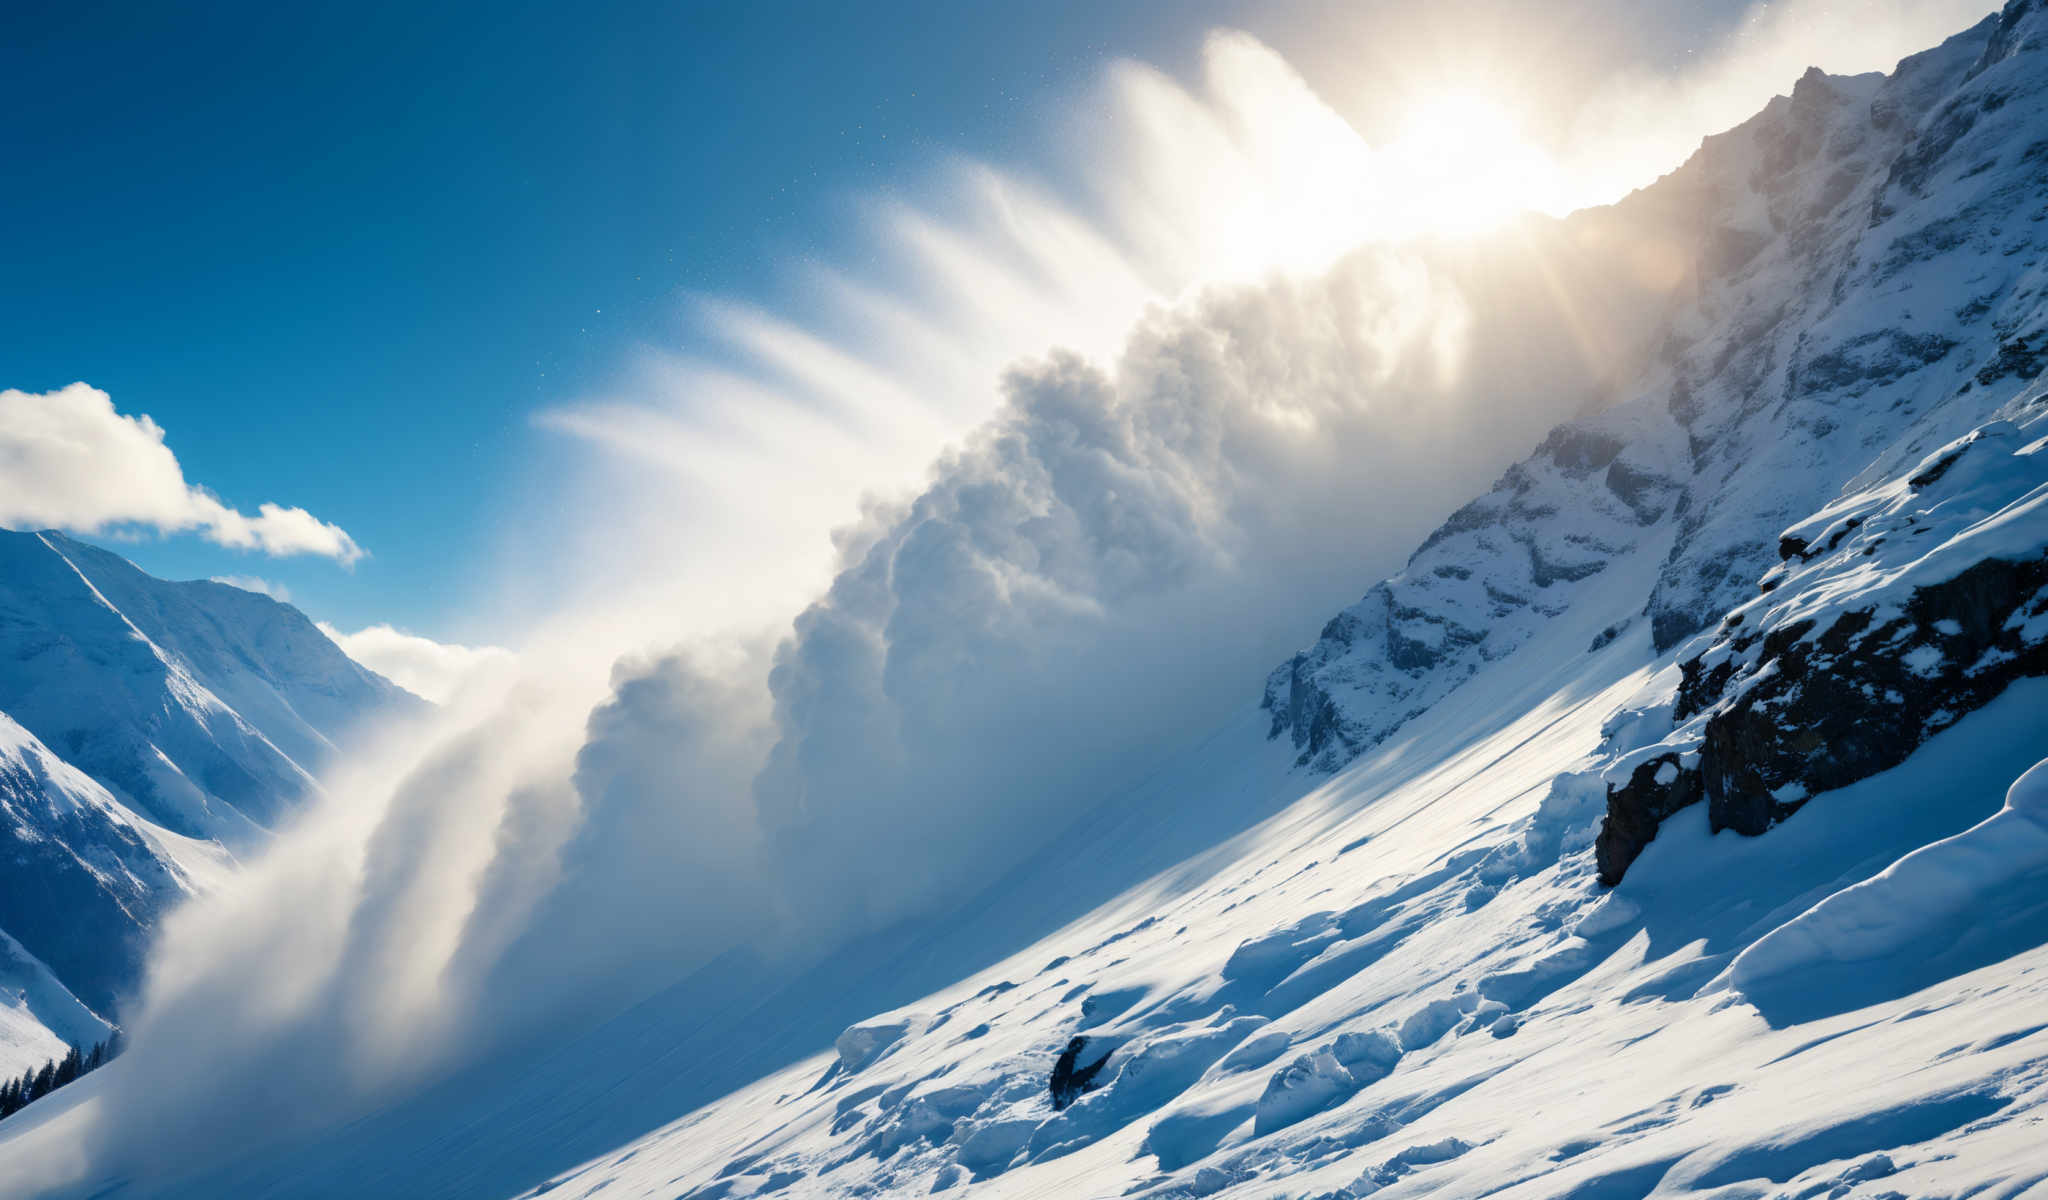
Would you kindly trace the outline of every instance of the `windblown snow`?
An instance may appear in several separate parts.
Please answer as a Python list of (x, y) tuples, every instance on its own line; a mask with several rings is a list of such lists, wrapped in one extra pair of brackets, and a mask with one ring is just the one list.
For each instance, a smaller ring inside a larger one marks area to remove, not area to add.
[[(1288, 376), (1245, 321), (1148, 328), (1114, 379), (1066, 357), (1019, 372), (1012, 408), (937, 471), (928, 494), (850, 535), (845, 571), (776, 657), (772, 748), (751, 777), (730, 744), (671, 746), (748, 780), (781, 869), (825, 882), (792, 894), (837, 940), (808, 958), (730, 938), (624, 1012), (471, 1063), (344, 1124), (146, 1170), (117, 1155), (48, 1176), (52, 1195), (787, 1197), (935, 1195), (1082, 1197), (2021, 1197), (2048, 1187), (2048, 386), (2048, 10), (2019, 1), (1885, 76), (1808, 76), (1671, 176), (1611, 209), (1504, 234), (1519, 255), (1573, 246), (1575, 289), (1645, 245), (1682, 251), (1649, 285), (1632, 267), (1608, 367), (1542, 393), (1534, 448), (1264, 680), (1251, 671), (1238, 709), (1135, 782), (1089, 734), (1175, 724), (1205, 664), (1171, 620), (1214, 600), (1219, 559), (1278, 564), (1269, 536), (1303, 511), (1232, 468), (1278, 438), (1240, 405), (1174, 406), (1193, 364), (1242, 386)], [(121, 1061), (0, 1127), (0, 1169), (37, 1167), (92, 1140), (124, 1079)], [(636, 688), (700, 709), (728, 702), (673, 661), (625, 674), (578, 761), (579, 785), (645, 784), (609, 737), (644, 736)], [(53, 763), (65, 808), (151, 844), (139, 807), (194, 823), (224, 797), (94, 784)], [(1003, 699), (1047, 709), (1086, 762), (1005, 740)], [(1143, 647), (1077, 680), (1043, 668), (1033, 646), (1107, 647), (1113, 633)], [(81, 1020), (28, 966), (16, 1006), (44, 1025)], [(707, 830), (678, 897), (742, 858)], [(1382, 258), (1324, 281), (1333, 295), (1386, 282)], [(1020, 802), (976, 822), (965, 780)], [(1507, 387), (1518, 347), (1489, 346), (1485, 378)], [(1115, 599), (1157, 621), (1087, 623)], [(1294, 364), (1309, 374), (1359, 359), (1335, 353)], [(25, 718), (18, 758), (42, 764)]]

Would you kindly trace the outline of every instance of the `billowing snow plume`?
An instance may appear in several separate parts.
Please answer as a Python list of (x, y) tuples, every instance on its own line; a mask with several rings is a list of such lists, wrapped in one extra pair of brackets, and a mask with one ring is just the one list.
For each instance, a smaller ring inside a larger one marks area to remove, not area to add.
[[(602, 673), (587, 628), (521, 655), (517, 683), (449, 706), (437, 729), (328, 781), (336, 802), (254, 870), (246, 886), (173, 918), (139, 1011), (124, 1084), (106, 1094), (95, 1154), (140, 1164), (208, 1155), (207, 1129), (235, 1128), (254, 1141), (329, 1122), (535, 1025), (601, 1015), (743, 944), (793, 963), (891, 920), (961, 900), (1135, 779), (1244, 692), (1244, 682), (1336, 603), (1559, 419), (1592, 405), (1675, 274), (1636, 272), (1650, 234), (1605, 220), (1527, 226), (1484, 246), (1361, 252), (1323, 278), (1228, 290), (1147, 318), (1111, 369), (1061, 354), (1010, 372), (1000, 415), (939, 463), (924, 494), (841, 534), (842, 571), (778, 650), (703, 646)], [(225, 1070), (276, 1081), (239, 1089), (192, 1088)]]
[[(1615, 264), (1574, 244), (1588, 229), (1547, 227), (1514, 234), (1487, 248), (1483, 277), (1454, 256), (1366, 252), (1319, 280), (1220, 293), (1140, 326), (1113, 372), (1061, 355), (1010, 372), (1000, 415), (943, 461), (921, 497), (849, 533), (847, 562), (828, 595), (801, 615), (772, 677), (779, 740), (754, 792), (779, 849), (811, 881), (837, 881), (813, 894), (833, 911), (883, 920), (961, 895), (1147, 771), (1164, 751), (1213, 725), (1269, 655), (1355, 589), (1359, 563), (1390, 569), (1428, 526), (1552, 423), (1603, 402), (1601, 373), (1632, 335), (1616, 300), (1655, 312), (1658, 293), (1626, 286), (1595, 301), (1582, 273)], [(1569, 310), (1591, 327), (1576, 332), (1560, 312)]]
[[(777, 645), (708, 643), (607, 667), (645, 646), (650, 613), (575, 613), (521, 655), (516, 681), (450, 705), (433, 726), (328, 782), (334, 802), (230, 892), (171, 921), (125, 1055), (82, 1125), (93, 1169), (164, 1177), (364, 1112), (462, 1061), (514, 1054), (523, 1030), (572, 1031), (742, 947), (787, 967), (899, 918), (944, 912), (1108, 801), (1226, 707), (1249, 699), (1266, 668), (1560, 420), (1605, 406), (1612, 383), (1637, 372), (1668, 297), (1692, 282), (1688, 216), (1673, 203), (1515, 224), (1486, 239), (1361, 250), (1319, 273), (1231, 287), (1149, 312), (1110, 362), (1057, 352), (1008, 372), (998, 413), (940, 459), (921, 491), (841, 531), (832, 584)], [(873, 381), (830, 347), (753, 326), (786, 374)], [(780, 478), (742, 470), (717, 513), (778, 508)], [(604, 426), (655, 450), (670, 424)], [(746, 582), (705, 571), (692, 586), (747, 595)], [(891, 417), (916, 405), (892, 394), (863, 411)], [(944, 282), (974, 282), (971, 255)], [(845, 443), (822, 439), (821, 471)]]

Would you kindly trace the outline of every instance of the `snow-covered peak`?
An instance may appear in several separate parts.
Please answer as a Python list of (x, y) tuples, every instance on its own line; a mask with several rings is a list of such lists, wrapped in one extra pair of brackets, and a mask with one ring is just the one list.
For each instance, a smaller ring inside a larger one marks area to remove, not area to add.
[(96, 1041), (136, 976), (152, 927), (169, 908), (230, 870), (231, 854), (252, 849), (315, 788), (314, 777), (354, 724), (424, 704), (351, 660), (300, 612), (271, 598), (215, 582), (169, 582), (150, 577), (117, 555), (54, 532), (0, 531), (0, 939), (0, 1069), (16, 1072), (72, 1045)]
[(352, 661), (297, 610), (266, 597), (214, 582), (173, 583), (154, 579), (117, 556), (54, 532), (0, 532), (0, 708), (151, 820), (183, 835), (245, 843), (288, 813), (348, 727), (373, 713), (419, 702)]

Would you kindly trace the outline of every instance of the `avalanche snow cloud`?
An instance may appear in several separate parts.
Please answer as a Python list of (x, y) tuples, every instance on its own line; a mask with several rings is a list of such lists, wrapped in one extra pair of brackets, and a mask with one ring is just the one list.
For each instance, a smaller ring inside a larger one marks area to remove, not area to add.
[(1604, 402), (1604, 373), (1633, 350), (1632, 313), (1654, 312), (1674, 276), (1637, 276), (1634, 255), (1661, 258), (1636, 240), (1589, 222), (1530, 225), (1478, 250), (1364, 251), (1319, 280), (1226, 291), (1142, 323), (1111, 372), (1062, 354), (1009, 372), (1001, 413), (940, 464), (923, 495), (847, 534), (847, 561), (827, 596), (802, 613), (772, 672), (777, 743), (753, 790), (776, 857), (821, 887), (794, 895), (874, 923), (956, 899), (1149, 770), (1159, 752), (1211, 728), (1263, 661), (1355, 586), (1357, 563), (1386, 567), (1467, 490), (1558, 420)]
[[(697, 643), (680, 652), (633, 657), (589, 614), (573, 614), (522, 655), (498, 694), (463, 696), (420, 736), (363, 756), (329, 782), (331, 801), (233, 888), (169, 921), (146, 991), (127, 1017), (134, 1048), (75, 1097), (77, 1107), (13, 1137), (5, 1191), (83, 1176), (167, 1181), (355, 1117), (468, 1061), (511, 1058), (589, 1025), (701, 967), (712, 986), (741, 951), (767, 961), (734, 989), (782, 981), (836, 946), (909, 918), (939, 919), (1033, 853), (1070, 849), (1075, 826), (1253, 691), (1266, 669), (1558, 421), (1603, 408), (1615, 382), (1639, 373), (1667, 299), (1690, 286), (1696, 222), (1664, 203), (1516, 223), (1488, 238), (1363, 249), (1311, 276), (1215, 289), (1149, 313), (1106, 363), (1056, 352), (1008, 371), (999, 412), (938, 461), (921, 491), (839, 532), (836, 575), (779, 643)], [(1128, 882), (1109, 853), (1093, 888)]]
[(1659, 231), (1595, 213), (1569, 222), (1532, 221), (1488, 243), (1363, 250), (1320, 278), (1222, 290), (1146, 319), (1110, 369), (1059, 354), (1008, 373), (1000, 414), (937, 465), (923, 494), (841, 533), (842, 570), (771, 656), (765, 646), (704, 646), (596, 675), (586, 641), (521, 653), (518, 683), (450, 709), (427, 742), (366, 756), (328, 784), (335, 801), (252, 870), (245, 884), (170, 920), (115, 1085), (102, 1088), (74, 1163), (157, 1175), (345, 1118), (463, 1059), (503, 1050), (536, 1028), (587, 1023), (742, 945), (791, 970), (839, 942), (968, 899), (1242, 700), (1245, 684), (1338, 602), (1558, 420), (1596, 406), (1681, 273)]

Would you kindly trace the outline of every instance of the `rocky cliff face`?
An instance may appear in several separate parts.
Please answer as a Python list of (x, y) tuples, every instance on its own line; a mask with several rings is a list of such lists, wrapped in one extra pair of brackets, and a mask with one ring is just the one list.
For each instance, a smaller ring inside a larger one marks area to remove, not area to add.
[[(2034, 603), (2036, 566), (1996, 556), (1946, 523), (1960, 479), (1926, 478), (1944, 445), (1975, 429), (1975, 439), (1941, 452), (1966, 465), (1997, 457), (2010, 487), (2027, 478), (2033, 456), (2010, 444), (2019, 426), (1986, 424), (1995, 416), (2030, 421), (2048, 343), (2042, 252), (2048, 248), (2048, 44), (2039, 7), (2028, 1), (1901, 65), (1893, 75), (1838, 78), (1811, 72), (1749, 123), (1707, 141), (1688, 165), (1620, 206), (1643, 222), (1708, 217), (1692, 235), (1697, 283), (1613, 410), (1564, 428), (1426, 541), (1401, 575), (1377, 586), (1269, 678), (1263, 703), (1311, 769), (1338, 768), (1588, 595), (1602, 594), (1623, 558), (1663, 555), (1640, 609), (1656, 650), (1692, 664), (1676, 704), (1698, 743), (1653, 754), (1620, 754), (1600, 864), (1611, 882), (1669, 812), (1705, 797), (1718, 825), (1754, 833), (1796, 805), (1795, 788), (1817, 791), (1880, 768), (2020, 674), (2038, 673), (2035, 625), (1991, 626)], [(1781, 553), (1818, 512), (1903, 503), (1927, 529), (1948, 529), (1956, 572), (1889, 610), (1808, 628), (1750, 611), (1760, 580), (1787, 600), (1853, 555), (1887, 563), (1932, 534), (1902, 539), (1897, 514), (1877, 527)], [(1884, 704), (1910, 706), (1899, 718), (1921, 725), (1874, 753), (1855, 748), (1852, 726), (1882, 724)], [(1922, 673), (1884, 661), (1914, 651), (1951, 657), (1994, 655), (1998, 666)], [(1817, 720), (1785, 723), (1785, 705), (1807, 704)], [(1686, 645), (1705, 629), (1719, 650)], [(1767, 684), (1728, 666), (1740, 656)], [(1837, 748), (1811, 759), (1816, 738)]]
[(1317, 642), (1269, 675), (1262, 705), (1272, 714), (1271, 736), (1291, 736), (1303, 767), (1336, 769), (1465, 682), (1485, 664), (1507, 656), (1599, 581), (1608, 564), (1649, 544), (1683, 498), (1684, 447), (1674, 424), (1653, 408), (1635, 406), (1557, 429), (1529, 459), (1509, 469), (1491, 492), (1459, 510), (1421, 546), (1402, 574), (1378, 585), (1327, 624)]

